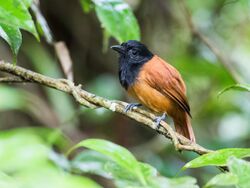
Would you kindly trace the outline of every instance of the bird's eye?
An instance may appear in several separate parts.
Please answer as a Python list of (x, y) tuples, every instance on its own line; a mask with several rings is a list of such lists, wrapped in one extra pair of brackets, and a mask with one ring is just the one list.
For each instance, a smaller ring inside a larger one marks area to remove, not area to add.
[(132, 49), (132, 53), (131, 51), (132, 55), (134, 55), (134, 56), (138, 54), (138, 51), (136, 49)]

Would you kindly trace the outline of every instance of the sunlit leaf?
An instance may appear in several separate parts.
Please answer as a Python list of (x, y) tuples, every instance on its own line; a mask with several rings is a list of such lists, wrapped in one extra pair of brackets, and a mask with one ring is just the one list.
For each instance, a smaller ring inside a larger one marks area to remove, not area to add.
[(38, 39), (39, 39), (34, 23), (28, 9), (32, 1), (33, 0), (0, 0), (0, 37), (2, 37), (10, 46), (12, 50), (15, 55), (16, 56), (21, 45), (22, 41), (21, 32), (20, 34), (20, 29), (23, 29), (31, 33)]
[(22, 42), (22, 36), (20, 30), (18, 28), (9, 26), (5, 24), (0, 24), (0, 36), (9, 44), (11, 48), (13, 53), (16, 55), (17, 55)]
[(228, 166), (231, 173), (237, 176), (238, 180), (238, 182), (237, 184), (239, 188), (249, 188), (250, 186), (250, 163), (246, 161), (240, 159), (234, 158), (236, 157), (231, 157), (228, 161)]
[(38, 38), (38, 34), (37, 34), (35, 26), (30, 14), (25, 4), (20, 0), (0, 0), (0, 24), (4, 24), (15, 28), (20, 28), (30, 32), (31, 33), (37, 38)]
[(209, 181), (205, 186), (204, 188), (207, 188), (217, 186), (225, 186), (236, 185), (238, 181), (238, 180), (237, 176), (231, 173), (221, 173), (223, 174), (219, 174), (215, 176), (210, 180)]
[(227, 164), (227, 160), (232, 156), (239, 158), (249, 157), (250, 155), (250, 149), (244, 148), (229, 148), (227, 149), (223, 149), (212, 152), (201, 156), (196, 158), (193, 160), (187, 163), (183, 168), (183, 169), (192, 168), (196, 168), (206, 166), (224, 166)]
[(250, 85), (248, 84), (237, 84), (235, 85), (234, 85), (227, 87), (218, 93), (218, 97), (227, 91), (232, 90), (243, 91), (250, 92)]
[[(122, 0), (92, 0), (93, 4), (94, 2), (95, 9), (97, 16), (101, 23), (102, 27), (106, 30), (108, 34), (112, 36), (121, 43), (122, 42), (129, 40), (140, 40), (140, 32), (138, 24), (136, 19), (129, 5)], [(84, 10), (89, 10), (89, 5), (90, 7), (89, 1), (86, 1), (82, 0), (81, 3), (82, 5)]]

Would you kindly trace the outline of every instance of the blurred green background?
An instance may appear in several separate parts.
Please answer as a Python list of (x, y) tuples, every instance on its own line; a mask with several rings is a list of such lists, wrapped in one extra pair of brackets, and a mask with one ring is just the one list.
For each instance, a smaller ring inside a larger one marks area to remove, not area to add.
[[(218, 149), (228, 147), (250, 147), (249, 137), (250, 131), (250, 106), (249, 93), (230, 91), (225, 93), (218, 97), (218, 93), (224, 88), (236, 83), (231, 75), (208, 48), (189, 31), (185, 15), (178, 2), (173, 0), (127, 0), (126, 2), (131, 6), (139, 24), (142, 42), (146, 44), (154, 53), (166, 60), (180, 71), (187, 85), (188, 98), (191, 106), (192, 124), (199, 144), (210, 149)], [(197, 178), (199, 184), (203, 184), (218, 172), (217, 168), (208, 167), (179, 173), (181, 166), (198, 155), (188, 152), (179, 153), (175, 151), (170, 141), (151, 130), (124, 116), (102, 109), (91, 110), (80, 106), (68, 95), (52, 89), (33, 84), (0, 84), (0, 122), (1, 130), (17, 128), (21, 131), (28, 127), (36, 128), (37, 132), (50, 136), (47, 141), (54, 144), (56, 139), (58, 152), (63, 152), (81, 140), (88, 138), (102, 138), (112, 141), (129, 149), (140, 160), (148, 163), (155, 167), (161, 174), (169, 177), (180, 176), (187, 174)], [(105, 40), (103, 30), (95, 12), (84, 13), (79, 1), (53, 0), (41, 0), (41, 11), (46, 19), (56, 41), (64, 41), (68, 47), (73, 61), (74, 82), (80, 84), (88, 91), (107, 98), (116, 100), (131, 101), (119, 84), (117, 54), (110, 50), (108, 46), (119, 43), (113, 38)], [(207, 1), (187, 0), (186, 4), (191, 13), (194, 23), (203, 34), (210, 38), (214, 45), (229, 59), (232, 66), (239, 74), (245, 83), (250, 83), (250, 0), (211, 0)], [(55, 78), (63, 78), (64, 74), (53, 47), (47, 44), (42, 36), (40, 43), (30, 34), (23, 31), (23, 42), (18, 57), (18, 65)], [(0, 44), (1, 59), (12, 61), (12, 53), (7, 44), (1, 39)], [(51, 128), (56, 129), (51, 135), (44, 132), (39, 128)], [(101, 185), (112, 187), (105, 179), (97, 178)], [(65, 139), (57, 140), (58, 134), (63, 134)], [(166, 119), (171, 123), (171, 118)]]

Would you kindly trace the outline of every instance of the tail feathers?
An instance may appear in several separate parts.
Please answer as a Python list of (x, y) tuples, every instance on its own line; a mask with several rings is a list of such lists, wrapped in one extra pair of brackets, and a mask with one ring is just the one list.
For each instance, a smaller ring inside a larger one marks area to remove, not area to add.
[(183, 116), (178, 118), (174, 118), (174, 123), (176, 131), (180, 134), (184, 136), (193, 142), (196, 142), (195, 136), (193, 130), (190, 120), (190, 118), (186, 112), (185, 111), (185, 115), (184, 113)]

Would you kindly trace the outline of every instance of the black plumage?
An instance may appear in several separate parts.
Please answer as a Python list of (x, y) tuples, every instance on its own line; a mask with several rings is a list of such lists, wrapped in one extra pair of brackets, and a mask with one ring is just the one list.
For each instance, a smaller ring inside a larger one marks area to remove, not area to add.
[(119, 60), (119, 79), (122, 86), (127, 90), (129, 86), (133, 84), (139, 72), (142, 65), (149, 61), (153, 56), (153, 54), (148, 50), (146, 46), (139, 42), (134, 40), (129, 40), (129, 41), (120, 45), (114, 46), (111, 48), (117, 51), (118, 51), (120, 55)]

